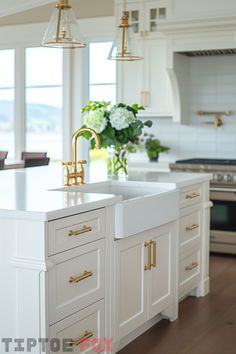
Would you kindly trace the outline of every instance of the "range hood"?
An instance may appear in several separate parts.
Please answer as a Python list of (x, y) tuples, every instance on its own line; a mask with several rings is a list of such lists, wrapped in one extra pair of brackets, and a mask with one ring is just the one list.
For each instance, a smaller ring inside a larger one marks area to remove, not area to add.
[(234, 49), (219, 49), (203, 50), (185, 51), (181, 52), (177, 52), (177, 53), (185, 55), (189, 57), (194, 57), (217, 56), (234, 55), (236, 54), (236, 48), (232, 48)]
[[(228, 20), (221, 19), (220, 21), (208, 22), (203, 23), (198, 21), (187, 22), (180, 24), (180, 21), (176, 22), (170, 22), (160, 26), (160, 30), (165, 36), (167, 40), (167, 70), (169, 75), (171, 86), (173, 101), (173, 121), (189, 124), (189, 95), (191, 94), (189, 88), (189, 79), (191, 71), (191, 66), (198, 60), (202, 60), (201, 65), (208, 60), (207, 65), (209, 65), (209, 60), (222, 62), (229, 60), (220, 57), (228, 57), (236, 55), (236, 18)], [(224, 110), (231, 110), (231, 107), (224, 107)], [(224, 63), (222, 67), (227, 68), (227, 64)], [(204, 108), (211, 111), (213, 107)], [(198, 110), (202, 110), (202, 107), (198, 107)], [(236, 67), (235, 72), (236, 75)]]

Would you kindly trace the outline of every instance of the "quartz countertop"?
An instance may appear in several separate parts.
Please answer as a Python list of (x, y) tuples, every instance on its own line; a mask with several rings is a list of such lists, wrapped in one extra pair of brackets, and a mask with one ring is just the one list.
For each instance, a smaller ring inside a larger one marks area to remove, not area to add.
[(63, 168), (60, 166), (43, 166), (39, 167), (13, 170), (0, 171), (0, 217), (9, 218), (15, 218), (31, 220), (47, 221), (103, 207), (114, 204), (122, 199), (120, 196), (116, 196), (109, 194), (103, 194), (72, 192), (54, 191), (53, 189), (63, 187)]
[[(109, 194), (87, 193), (68, 191), (55, 191), (54, 189), (63, 188), (63, 168), (60, 166), (43, 166), (38, 167), (23, 169), (0, 171), (0, 217), (25, 219), (47, 221), (63, 217), (90, 210), (112, 205), (122, 200), (122, 197)], [(135, 171), (130, 171), (128, 180), (133, 181), (139, 181), (163, 183), (168, 183), (173, 185), (178, 188), (210, 180), (212, 176), (210, 174), (192, 173), (174, 173), (150, 171), (145, 171), (141, 172)], [(92, 177), (87, 177), (86, 182), (100, 182), (99, 178), (94, 173)]]

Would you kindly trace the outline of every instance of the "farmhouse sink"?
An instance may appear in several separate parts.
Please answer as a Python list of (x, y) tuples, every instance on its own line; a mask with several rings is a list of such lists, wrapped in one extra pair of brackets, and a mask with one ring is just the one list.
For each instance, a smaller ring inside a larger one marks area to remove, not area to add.
[(124, 238), (167, 223), (177, 219), (179, 215), (179, 194), (173, 185), (169, 184), (142, 182), (138, 182), (128, 181), (124, 182), (114, 181), (108, 181), (104, 182), (94, 183), (79, 186), (64, 187), (56, 190), (59, 191), (93, 193), (118, 195), (122, 197), (122, 201), (118, 202), (115, 206), (115, 238)]

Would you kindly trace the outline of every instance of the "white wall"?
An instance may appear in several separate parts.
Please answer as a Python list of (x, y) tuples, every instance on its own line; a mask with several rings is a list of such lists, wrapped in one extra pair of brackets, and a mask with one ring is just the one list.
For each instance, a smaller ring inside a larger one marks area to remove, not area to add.
[[(160, 118), (152, 119), (154, 123), (152, 131), (156, 136), (160, 138), (161, 142), (172, 148), (169, 154), (162, 154), (160, 160), (174, 160), (180, 158), (203, 157), (226, 158), (236, 158), (236, 56), (227, 56), (225, 57), (214, 57), (192, 58), (190, 66), (189, 89), (189, 125), (181, 125), (177, 123), (173, 123), (171, 118)], [(233, 112), (232, 116), (228, 117), (221, 116), (224, 123), (222, 127), (216, 128), (212, 125), (203, 124), (204, 122), (213, 121), (214, 117), (200, 117), (195, 114), (199, 110), (206, 110), (214, 111), (229, 110)]]

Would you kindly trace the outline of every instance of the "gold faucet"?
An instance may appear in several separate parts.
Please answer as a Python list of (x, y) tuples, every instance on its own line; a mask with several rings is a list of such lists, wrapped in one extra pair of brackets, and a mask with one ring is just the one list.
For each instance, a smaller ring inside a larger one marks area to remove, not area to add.
[(218, 111), (220, 112), (214, 111), (199, 111), (196, 113), (200, 116), (216, 115), (213, 121), (209, 122), (204, 122), (204, 124), (211, 124), (215, 126), (216, 127), (221, 127), (223, 124), (223, 122), (221, 118), (222, 115), (229, 116), (233, 113), (230, 111)]
[[(72, 137), (72, 161), (67, 161), (63, 162), (63, 166), (65, 166), (64, 173), (64, 185), (67, 186), (84, 184), (84, 166), (82, 166), (88, 162), (85, 160), (81, 160), (77, 161), (77, 142), (78, 138), (84, 133), (87, 132), (91, 134), (94, 138), (96, 147), (99, 148), (101, 147), (101, 141), (99, 136), (93, 129), (89, 128), (81, 128), (75, 132)], [(78, 165), (79, 163), (79, 167), (78, 169)]]

